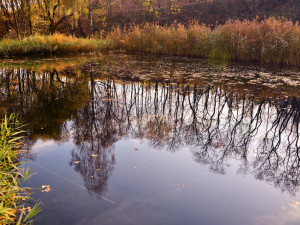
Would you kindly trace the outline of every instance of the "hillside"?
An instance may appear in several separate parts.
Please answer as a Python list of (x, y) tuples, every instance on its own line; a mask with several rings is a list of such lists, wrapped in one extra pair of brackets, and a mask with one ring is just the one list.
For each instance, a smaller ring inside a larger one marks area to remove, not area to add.
[(150, 16), (146, 17), (145, 12), (141, 9), (137, 8), (129, 1), (118, 10), (113, 17), (109, 18), (109, 25), (112, 26), (134, 23), (139, 24), (145, 22), (145, 21), (150, 22), (156, 21), (163, 25), (175, 21), (185, 24), (192, 20), (196, 20), (202, 23), (213, 25), (217, 23), (224, 23), (230, 19), (237, 19), (239, 20), (269, 17), (273, 16), (278, 17), (282, 17), (290, 19), (294, 21), (299, 21), (300, 17), (300, 4), (299, 0), (209, 0), (191, 1), (183, 0), (181, 3), (180, 12), (173, 15), (168, 15), (168, 9), (162, 5), (157, 10), (160, 14), (157, 19)]
[[(77, 5), (71, 6), (69, 0), (50, 0), (52, 9), (48, 8), (48, 12), (39, 8), (38, 1), (33, 1), (29, 7), (33, 9), (28, 11), (16, 5), (15, 10), (10, 9), (9, 5), (0, 7), (0, 39), (4, 37), (9, 38), (22, 38), (34, 33), (47, 34), (56, 32), (74, 35), (78, 37), (86, 37), (91, 35), (91, 29), (94, 35), (104, 35), (105, 31), (109, 31), (114, 27), (126, 27), (133, 24), (154, 23), (162, 25), (169, 25), (175, 22), (186, 24), (193, 20), (206, 24), (208, 26), (213, 27), (217, 24), (223, 24), (230, 19), (239, 20), (269, 17), (282, 17), (290, 19), (295, 22), (300, 19), (300, 0), (196, 0), (120, 0), (91, 0), (91, 8), (88, 7), (89, 0), (77, 0)], [(89, 19), (91, 15), (93, 28), (89, 29)], [(34, 8), (39, 10), (35, 13)]]

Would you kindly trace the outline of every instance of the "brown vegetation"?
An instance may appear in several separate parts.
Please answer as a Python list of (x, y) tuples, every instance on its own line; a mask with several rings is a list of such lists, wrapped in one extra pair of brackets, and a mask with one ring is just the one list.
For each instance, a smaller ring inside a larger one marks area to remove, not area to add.
[(248, 61), (258, 61), (267, 64), (273, 63), (291, 65), (299, 65), (300, 61), (300, 27), (298, 23), (294, 24), (290, 21), (284, 20), (278, 20), (274, 18), (270, 18), (262, 21), (255, 20), (251, 21), (245, 20), (243, 22), (237, 21), (230, 21), (223, 25), (217, 26), (214, 30), (204, 25), (200, 25), (197, 23), (193, 23), (186, 27), (182, 25), (162, 26), (152, 24), (148, 24), (142, 27), (138, 26), (133, 26), (126, 30), (116, 29), (107, 37), (115, 42), (114, 48), (119, 49), (124, 49), (131, 52), (139, 52), (160, 54), (190, 56), (217, 58)]

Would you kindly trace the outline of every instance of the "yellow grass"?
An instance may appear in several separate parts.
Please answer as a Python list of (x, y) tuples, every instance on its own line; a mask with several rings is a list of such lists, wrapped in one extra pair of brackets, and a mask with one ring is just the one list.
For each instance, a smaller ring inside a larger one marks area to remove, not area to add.
[(66, 36), (62, 34), (53, 34), (55, 35), (45, 36), (37, 35), (22, 39), (23, 40), (13, 40), (5, 39), (0, 42), (0, 56), (26, 55), (37, 54), (43, 54), (66, 53), (75, 53), (97, 51), (104, 51), (108, 46), (107, 42), (103, 40), (97, 39), (76, 38), (71, 36)]
[(169, 27), (152, 24), (147, 24), (143, 27), (137, 26), (133, 26), (125, 30), (116, 29), (108, 35), (108, 39), (113, 40), (115, 49), (122, 49), (133, 52), (151, 53), (160, 54), (221, 58), (236, 60), (251, 61), (258, 61), (268, 64), (272, 63), (290, 65), (299, 65), (300, 61), (300, 27), (298, 23), (294, 24), (290, 21), (282, 19), (269, 18), (261, 21), (256, 20), (250, 21), (246, 20), (242, 21), (230, 21), (223, 25), (219, 25), (213, 31), (208, 27), (195, 23), (191, 23), (187, 28), (180, 24), (173, 25)]

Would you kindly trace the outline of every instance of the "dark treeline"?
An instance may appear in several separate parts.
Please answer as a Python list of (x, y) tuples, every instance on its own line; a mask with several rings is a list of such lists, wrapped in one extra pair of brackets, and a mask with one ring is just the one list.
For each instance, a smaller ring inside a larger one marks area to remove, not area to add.
[[(219, 85), (184, 82), (180, 84), (169, 79), (156, 81), (129, 81), (123, 73), (123, 79), (117, 79), (108, 74), (86, 67), (81, 67), (86, 72), (82, 73), (71, 69), (59, 71), (52, 69), (38, 72), (28, 69), (2, 69), (0, 75), (1, 94), (0, 99), (2, 107), (8, 112), (16, 112), (29, 123), (27, 128), (29, 148), (39, 138), (44, 140), (51, 139), (63, 142), (72, 139), (76, 146), (73, 150), (70, 165), (83, 176), (87, 188), (93, 192), (101, 193), (106, 190), (106, 183), (115, 166), (114, 144), (123, 137), (148, 140), (149, 145), (155, 148), (170, 151), (176, 151), (187, 146), (193, 154), (195, 161), (210, 167), (213, 172), (224, 173), (229, 160), (236, 159), (240, 162), (239, 172), (246, 173), (252, 173), (256, 178), (270, 183), (284, 191), (295, 193), (299, 187), (299, 170), (300, 162), (299, 151), (300, 101), (298, 97), (271, 97), (250, 95)], [(91, 157), (96, 154), (101, 157)], [(80, 164), (75, 163), (80, 160)]]

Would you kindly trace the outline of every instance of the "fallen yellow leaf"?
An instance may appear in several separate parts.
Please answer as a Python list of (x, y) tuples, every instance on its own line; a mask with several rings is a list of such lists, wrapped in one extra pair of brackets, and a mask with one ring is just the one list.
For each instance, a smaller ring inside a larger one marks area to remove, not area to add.
[(181, 186), (184, 187), (185, 185), (186, 184), (178, 183), (177, 186)]
[(42, 192), (47, 192), (51, 191), (50, 185), (42, 185)]

